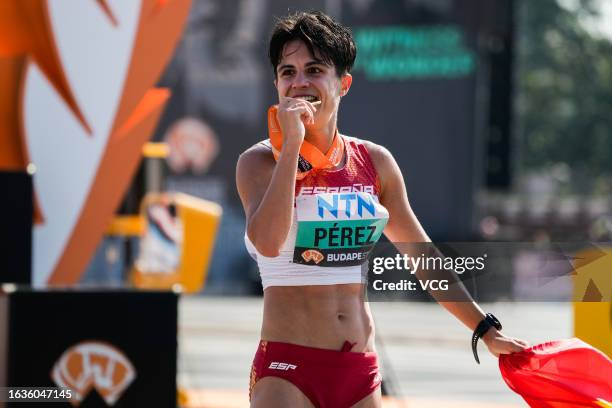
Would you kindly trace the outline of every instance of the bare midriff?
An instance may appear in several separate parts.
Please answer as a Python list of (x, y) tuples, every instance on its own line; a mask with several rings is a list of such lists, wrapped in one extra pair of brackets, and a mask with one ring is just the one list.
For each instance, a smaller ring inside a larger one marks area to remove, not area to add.
[(369, 307), (363, 296), (364, 289), (362, 284), (341, 284), (337, 285), (285, 286), (271, 286), (264, 291), (264, 312), (261, 336), (263, 340), (283, 342), (312, 347), (335, 350), (341, 350), (345, 342), (355, 343), (351, 350), (353, 352), (365, 352), (374, 351), (374, 326)]

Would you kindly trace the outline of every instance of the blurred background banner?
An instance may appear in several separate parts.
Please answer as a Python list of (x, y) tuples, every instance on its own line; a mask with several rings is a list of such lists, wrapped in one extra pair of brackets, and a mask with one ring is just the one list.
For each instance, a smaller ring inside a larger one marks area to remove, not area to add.
[(26, 2), (10, 0), (3, 3), (0, 9), (0, 82), (8, 89), (0, 97), (4, 120), (0, 125), (0, 170), (26, 170), (37, 175), (33, 178), (38, 223), (34, 226), (33, 237), (32, 283), (38, 287), (54, 284), (73, 284), (78, 282), (133, 175), (141, 156), (142, 145), (148, 140), (169, 95), (169, 91), (154, 87), (180, 36), (189, 8), (190, 0), (117, 2), (99, 1), (73, 2), (36, 0)]
[[(473, 196), (487, 182), (482, 170), (487, 134), (492, 128), (508, 144), (509, 131), (513, 24), (513, 1), (452, 1), (368, 2), (344, 1), (340, 10), (342, 22), (352, 27), (357, 44), (358, 54), (350, 96), (344, 99), (340, 116), (340, 129), (348, 134), (375, 141), (387, 147), (395, 157), (403, 172), (411, 204), (428, 234), (435, 240), (474, 238)], [(495, 180), (499, 186), (507, 187), (510, 181), (507, 169), (500, 168)], [(507, 163), (507, 156), (499, 160), (502, 165)]]

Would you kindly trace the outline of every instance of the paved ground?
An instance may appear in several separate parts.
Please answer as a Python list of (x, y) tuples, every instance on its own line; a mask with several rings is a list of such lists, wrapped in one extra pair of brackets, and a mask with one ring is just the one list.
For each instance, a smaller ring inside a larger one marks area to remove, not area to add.
[[(377, 324), (378, 350), (383, 366), (383, 379), (408, 403), (400, 404), (387, 403), (385, 407), (418, 407), (479, 408), (492, 407), (505, 408), (526, 406), (522, 400), (507, 388), (500, 376), (496, 359), (487, 355), (485, 348), (481, 346), (482, 365), (475, 365), (470, 349), (470, 333), (439, 306), (431, 303), (372, 303), (371, 307)], [(192, 406), (216, 408), (247, 406), (246, 394), (250, 364), (259, 338), (259, 325), (261, 321), (262, 298), (184, 297), (180, 304), (179, 343), (179, 387), (191, 390)], [(572, 336), (571, 304), (557, 303), (495, 303), (482, 306), (502, 320), (508, 334), (523, 338), (533, 343)]]

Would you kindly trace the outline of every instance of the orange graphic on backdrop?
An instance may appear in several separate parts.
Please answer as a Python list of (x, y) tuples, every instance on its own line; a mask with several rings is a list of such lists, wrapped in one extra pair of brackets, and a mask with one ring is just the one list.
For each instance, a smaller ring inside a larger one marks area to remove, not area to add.
[[(179, 38), (189, 10), (190, 0), (142, 0), (138, 27), (125, 83), (113, 123), (109, 141), (77, 223), (49, 279), (49, 284), (69, 284), (77, 282), (94, 251), (137, 167), (142, 146), (149, 138), (169, 97), (169, 90), (153, 88), (170, 58)], [(0, 5), (0, 87), (3, 91), (0, 95), (0, 170), (23, 170), (29, 161), (22, 121), (23, 78), (28, 65), (35, 62), (87, 133), (91, 135), (91, 128), (76, 100), (58, 54), (49, 14), (48, 0), (1, 0)], [(114, 25), (121, 25), (106, 0), (92, 0), (102, 9), (101, 18), (106, 18)]]

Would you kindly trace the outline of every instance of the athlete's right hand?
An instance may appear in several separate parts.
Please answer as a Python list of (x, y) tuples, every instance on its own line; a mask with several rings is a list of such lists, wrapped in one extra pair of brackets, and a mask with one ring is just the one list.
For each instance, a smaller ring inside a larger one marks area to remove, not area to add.
[(316, 107), (306, 100), (287, 97), (281, 97), (279, 103), (277, 113), (277, 118), (283, 134), (283, 145), (297, 147), (301, 146), (305, 136), (305, 125), (309, 125), (314, 123), (314, 115), (316, 111)]

